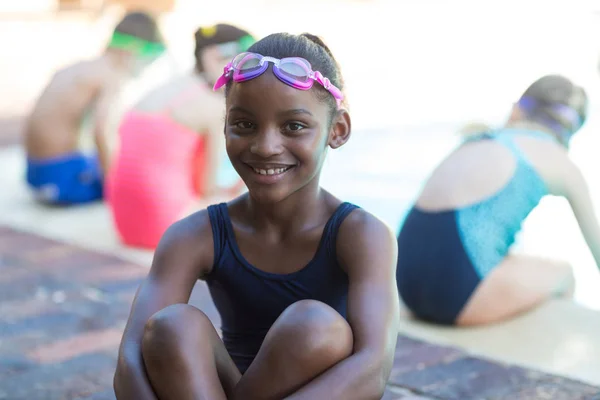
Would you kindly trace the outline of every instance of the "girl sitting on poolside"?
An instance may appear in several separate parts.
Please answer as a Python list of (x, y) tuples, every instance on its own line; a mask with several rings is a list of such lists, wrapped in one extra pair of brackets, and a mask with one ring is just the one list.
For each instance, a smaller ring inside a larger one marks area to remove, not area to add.
[(570, 160), (567, 152), (570, 139), (581, 127), (586, 119), (587, 97), (583, 89), (562, 76), (551, 75), (540, 78), (529, 87), (514, 106), (511, 117), (503, 128), (496, 130), (471, 124), (462, 131), (469, 138), (445, 159), (433, 172), (404, 222), (398, 237), (399, 255), (397, 273), (399, 291), (405, 303), (415, 316), (433, 322), (444, 324), (472, 325), (496, 322), (526, 311), (554, 296), (571, 295), (575, 289), (571, 266), (563, 262), (521, 255), (512, 255), (508, 253), (524, 220), (545, 195), (566, 196), (596, 261), (600, 266), (600, 230), (585, 180), (576, 165)]
[[(399, 320), (399, 299), (394, 279), (397, 254), (395, 238), (386, 225), (364, 210), (339, 200), (318, 185), (328, 148), (338, 149), (349, 139), (351, 128), (349, 113), (342, 106), (342, 78), (336, 61), (321, 40), (310, 34), (294, 35), (279, 33), (264, 38), (229, 63), (215, 87), (226, 86), (225, 143), (230, 160), (250, 191), (230, 202), (209, 207), (172, 225), (161, 239), (148, 277), (139, 289), (122, 342), (114, 387), (119, 399), (345, 399), (378, 399), (382, 397), (393, 360)], [(222, 320), (222, 340), (203, 311), (186, 304), (198, 278), (206, 281)]]

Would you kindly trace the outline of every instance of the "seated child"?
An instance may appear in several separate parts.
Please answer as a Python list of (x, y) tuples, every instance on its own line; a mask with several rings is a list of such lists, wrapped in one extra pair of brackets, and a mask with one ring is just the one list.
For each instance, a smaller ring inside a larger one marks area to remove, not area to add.
[[(225, 87), (225, 127), (226, 146), (228, 157), (249, 191), (232, 201), (208, 207), (173, 224), (159, 242), (149, 274), (138, 290), (122, 342), (114, 382), (116, 399), (199, 399), (224, 400), (291, 399), (300, 400), (333, 399), (381, 399), (393, 364), (399, 324), (399, 297), (394, 279), (397, 254), (395, 236), (383, 222), (361, 208), (339, 199), (319, 186), (320, 174), (329, 149), (341, 148), (351, 136), (351, 120), (343, 102), (343, 80), (337, 63), (328, 47), (316, 36), (279, 33), (265, 37), (228, 62), (215, 87)], [(198, 279), (205, 279), (222, 320), (220, 337), (205, 313), (187, 302)]]
[[(27, 155), (26, 181), (33, 191), (36, 198), (43, 203), (65, 205), (91, 202), (102, 198), (103, 188), (103, 177), (109, 165), (109, 153), (105, 125), (114, 110), (113, 106), (123, 85), (142, 70), (164, 50), (161, 38), (155, 20), (146, 14), (138, 12), (127, 14), (116, 27), (111, 40), (104, 53), (95, 59), (82, 61), (56, 72), (36, 103), (28, 119), (25, 130), (25, 147)], [(79, 143), (82, 127), (90, 116), (94, 119), (93, 133), (97, 154), (87, 155), (80, 150)]]
[(147, 94), (130, 110), (124, 115), (119, 127), (119, 146), (106, 181), (106, 198), (111, 210), (115, 226), (121, 239), (126, 245), (145, 248), (155, 248), (166, 229), (177, 220), (201, 208), (200, 201), (214, 202), (216, 195), (227, 201), (237, 195), (244, 186), (239, 176), (232, 167), (224, 150), (223, 119), (224, 102), (222, 93), (215, 93), (210, 89), (223, 71), (223, 67), (234, 55), (247, 49), (255, 41), (247, 32), (231, 25), (219, 24), (213, 27), (199, 28), (195, 34), (196, 44), (195, 50), (196, 64), (194, 69), (161, 85)]

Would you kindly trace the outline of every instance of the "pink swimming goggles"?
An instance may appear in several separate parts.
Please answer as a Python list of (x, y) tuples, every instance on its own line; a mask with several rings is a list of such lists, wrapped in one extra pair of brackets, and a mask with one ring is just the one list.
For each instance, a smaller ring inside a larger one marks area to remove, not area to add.
[(217, 80), (214, 86), (214, 90), (218, 89), (226, 84), (231, 78), (236, 82), (241, 82), (250, 80), (263, 74), (268, 68), (269, 62), (273, 62), (273, 71), (276, 77), (281, 81), (290, 86), (300, 90), (309, 90), (315, 81), (322, 85), (336, 100), (339, 107), (343, 98), (342, 92), (318, 71), (313, 71), (309, 62), (303, 58), (297, 57), (293, 57), (278, 59), (249, 52), (245, 52), (238, 55), (230, 62), (225, 66), (223, 75)]

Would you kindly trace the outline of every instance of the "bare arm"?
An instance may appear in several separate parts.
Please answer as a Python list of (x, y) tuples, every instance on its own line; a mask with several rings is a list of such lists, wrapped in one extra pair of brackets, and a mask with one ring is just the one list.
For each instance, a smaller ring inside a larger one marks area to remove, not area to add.
[(213, 243), (209, 217), (205, 210), (176, 223), (167, 230), (157, 248), (149, 275), (141, 285), (137, 292), (122, 340), (114, 380), (114, 390), (118, 399), (128, 399), (153, 400), (157, 398), (147, 378), (141, 352), (141, 343), (146, 322), (155, 313), (169, 305), (188, 302), (192, 290), (198, 278), (207, 272), (212, 264), (213, 254)]
[(94, 141), (100, 165), (104, 176), (106, 176), (110, 167), (110, 163), (111, 159), (106, 128), (117, 97), (117, 91), (116, 87), (109, 87), (102, 90), (99, 95), (94, 110), (94, 129), (93, 133), (94, 137)]
[(596, 262), (596, 264), (600, 269), (600, 228), (586, 180), (579, 169), (573, 163), (567, 170), (565, 175), (565, 195), (569, 202), (584, 238)]
[(396, 283), (397, 244), (393, 233), (379, 220), (362, 210), (355, 210), (342, 224), (337, 241), (338, 260), (347, 272), (349, 280), (348, 309), (348, 320), (352, 329), (354, 338), (354, 349), (353, 354), (287, 398), (291, 400), (310, 399), (337, 399), (352, 400), (380, 399), (383, 395), (392, 366), (399, 325), (399, 300)]

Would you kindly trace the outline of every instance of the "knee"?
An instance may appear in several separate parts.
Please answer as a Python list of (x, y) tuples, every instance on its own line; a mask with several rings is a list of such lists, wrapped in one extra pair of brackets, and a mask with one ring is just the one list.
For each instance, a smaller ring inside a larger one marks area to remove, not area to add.
[(324, 358), (328, 360), (340, 360), (346, 358), (352, 353), (353, 345), (353, 337), (351, 327), (338, 312), (329, 306), (321, 302), (313, 300), (303, 300), (293, 304), (286, 309), (279, 318), (278, 329), (281, 338), (288, 338), (289, 351), (293, 352), (292, 357), (299, 359), (311, 359), (315, 357)]
[(211, 323), (207, 316), (201, 311), (194, 307), (187, 304), (176, 304), (167, 307), (159, 311), (150, 317), (145, 326), (142, 341), (142, 352), (145, 359), (149, 356), (153, 359), (161, 358), (166, 356), (171, 355), (184, 345), (187, 339), (191, 334), (197, 337), (201, 332), (201, 328)]

